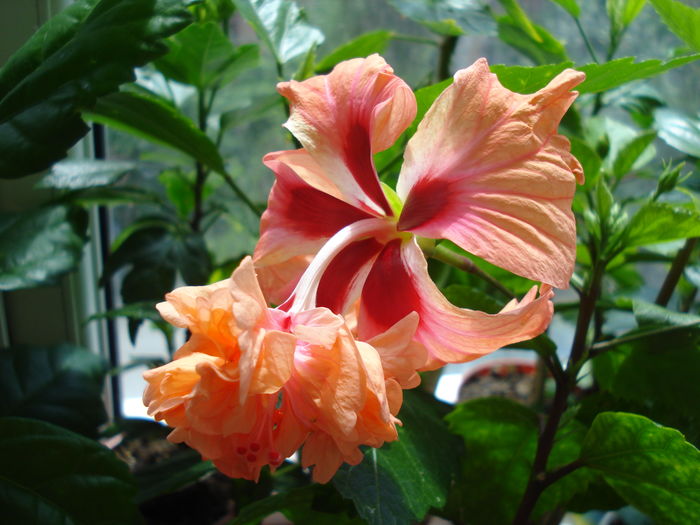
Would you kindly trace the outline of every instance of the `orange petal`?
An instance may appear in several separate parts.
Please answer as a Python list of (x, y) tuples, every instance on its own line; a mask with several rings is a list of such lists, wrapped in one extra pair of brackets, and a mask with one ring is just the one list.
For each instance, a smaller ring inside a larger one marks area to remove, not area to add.
[(576, 243), (574, 218), (571, 207), (577, 179), (581, 183), (583, 175), (579, 162), (570, 154), (568, 139), (557, 134), (557, 125), (578, 94), (570, 90), (585, 79), (585, 74), (567, 69), (537, 93), (526, 95), (516, 94), (502, 87), (483, 58), (470, 67), (457, 73), (453, 84), (436, 100), (407, 146), (404, 165), (396, 189), (405, 204), (397, 227), (424, 237), (449, 239), (468, 251), (517, 274), (565, 289), (573, 271)]

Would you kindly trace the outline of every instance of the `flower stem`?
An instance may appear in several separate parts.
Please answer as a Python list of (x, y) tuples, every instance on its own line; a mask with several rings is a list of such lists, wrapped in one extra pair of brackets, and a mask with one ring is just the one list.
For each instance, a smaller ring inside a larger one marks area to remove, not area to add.
[(450, 66), (451, 59), (457, 45), (458, 37), (456, 36), (446, 36), (442, 41), (440, 45), (440, 50), (437, 71), (437, 80), (441, 81), (451, 77)]
[(582, 38), (591, 57), (595, 63), (600, 63), (593, 48), (591, 43), (580, 22), (578, 18), (573, 17), (579, 32)]

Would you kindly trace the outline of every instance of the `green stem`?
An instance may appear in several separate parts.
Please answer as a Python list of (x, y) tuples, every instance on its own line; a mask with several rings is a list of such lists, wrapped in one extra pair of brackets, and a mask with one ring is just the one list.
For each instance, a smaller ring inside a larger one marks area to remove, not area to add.
[[(194, 208), (192, 217), (190, 224), (192, 231), (199, 232), (203, 215), (203, 191), (209, 171), (198, 160), (195, 164), (196, 177), (193, 189), (194, 197)], [(208, 111), (204, 91), (200, 89), (197, 93), (198, 104), (197, 109), (198, 124), (201, 132), (206, 133)]]
[(689, 323), (681, 325), (672, 326), (668, 326), (652, 330), (643, 331), (613, 339), (596, 343), (591, 346), (588, 357), (593, 358), (619, 345), (631, 342), (651, 336), (662, 335), (676, 331), (693, 327), (699, 325), (700, 321), (692, 323)]
[(697, 244), (698, 238), (687, 238), (684, 246), (676, 255), (656, 298), (655, 303), (661, 306), (666, 306), (670, 300), (673, 293), (678, 283), (689, 260), (693, 250)]
[(230, 174), (223, 172), (217, 172), (224, 180), (227, 184), (234, 192), (245, 204), (256, 216), (260, 217), (262, 214), (261, 210), (250, 199), (241, 189), (236, 183), (233, 179)]
[(484, 280), (490, 284), (504, 295), (510, 299), (516, 298), (514, 294), (491, 276), (482, 270), (470, 259), (454, 252), (445, 246), (440, 245), (430, 249), (424, 249), (426, 255), (447, 264), (466, 272), (470, 273)]
[(437, 71), (437, 80), (440, 81), (451, 77), (450, 65), (451, 59), (457, 45), (458, 37), (456, 36), (446, 36), (441, 43), (439, 49), (439, 55)]
[(599, 63), (598, 59), (591, 43), (580, 22), (577, 17), (573, 17), (579, 32), (582, 38), (591, 57), (595, 63)]

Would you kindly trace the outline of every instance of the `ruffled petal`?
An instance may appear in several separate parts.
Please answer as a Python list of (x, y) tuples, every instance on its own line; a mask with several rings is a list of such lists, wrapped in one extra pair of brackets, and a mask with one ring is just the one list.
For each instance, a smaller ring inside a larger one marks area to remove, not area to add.
[(290, 130), (321, 167), (327, 178), (337, 188), (347, 201), (370, 213), (381, 215), (391, 215), (391, 210), (380, 186), (374, 167), (372, 155), (389, 147), (410, 124), (416, 115), (415, 97), (409, 86), (393, 74), (392, 68), (377, 54), (364, 59), (348, 60), (337, 65), (330, 74), (311, 78), (302, 82), (286, 82), (278, 84), (278, 91), (290, 101), (291, 115), (285, 126)]
[(455, 307), (442, 295), (429, 276), (425, 259), (416, 241), (395, 241), (389, 243), (379, 256), (366, 280), (363, 290), (358, 328), (360, 339), (365, 340), (383, 332), (412, 312), (417, 312), (420, 319), (415, 335), (416, 340), (424, 345), (431, 357), (430, 363), (431, 367), (442, 362), (466, 362), (487, 354), (509, 344), (530, 339), (542, 333), (550, 323), (554, 308), (550, 300), (553, 295), (549, 286), (543, 285), (538, 298), (534, 287), (520, 302), (514, 301), (496, 315)]
[(396, 190), (405, 203), (398, 225), (399, 229), (424, 237), (449, 239), (471, 253), (522, 276), (566, 289), (573, 270), (575, 255), (575, 222), (571, 206), (577, 180), (581, 183), (583, 175), (580, 163), (571, 155), (568, 140), (557, 134), (557, 125), (578, 94), (570, 90), (585, 79), (584, 73), (566, 69), (539, 92), (527, 95), (513, 93), (502, 86), (491, 72), (485, 59), (481, 59), (470, 67), (457, 73), (453, 84), (436, 100), (407, 146), (404, 164)]
[(334, 196), (332, 188), (323, 181), (322, 171), (304, 150), (275, 152), (265, 157), (265, 164), (276, 174), (276, 181), (271, 191), (267, 209), (261, 218), (261, 236), (254, 253), (254, 261), (259, 274), (260, 284), (266, 297), (273, 302), (278, 304), (288, 297), (309, 262), (311, 255), (315, 254), (327, 239), (349, 224), (372, 216)]

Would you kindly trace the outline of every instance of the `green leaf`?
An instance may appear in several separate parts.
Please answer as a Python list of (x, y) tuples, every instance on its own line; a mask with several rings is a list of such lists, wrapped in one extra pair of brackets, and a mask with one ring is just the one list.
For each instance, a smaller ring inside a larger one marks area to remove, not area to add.
[(451, 36), (459, 36), (466, 33), (485, 34), (495, 34), (495, 26), (493, 18), (489, 13), (487, 5), (482, 0), (454, 0), (446, 1), (424, 0), (389, 0), (389, 3), (403, 15), (425, 26), (432, 31), (440, 35)]
[(0, 291), (4, 291), (29, 288), (52, 283), (60, 276), (76, 268), (80, 261), (85, 238), (86, 215), (84, 211), (63, 206), (51, 206), (23, 213), (0, 215)]
[(127, 91), (112, 94), (100, 99), (94, 108), (82, 114), (86, 119), (101, 123), (151, 141), (183, 152), (219, 173), (224, 171), (223, 161), (214, 143), (188, 118), (162, 98), (152, 93), (141, 90), (137, 92)]
[(580, 7), (577, 0), (551, 0), (559, 5), (567, 11), (572, 17), (577, 18), (580, 16)]
[(302, 487), (280, 492), (271, 496), (245, 506), (230, 525), (257, 525), (266, 517), (276, 512), (282, 512), (292, 523), (322, 525), (360, 525), (367, 523), (357, 517), (349, 516), (347, 507), (349, 503), (341, 500), (337, 492), (329, 485), (312, 484)]
[(106, 421), (106, 414), (102, 398), (102, 389), (107, 367), (103, 359), (87, 350), (66, 344), (56, 346), (22, 346), (0, 349), (0, 416), (17, 416), (38, 419), (59, 425), (88, 436), (96, 436), (97, 427)]
[(650, 78), (666, 71), (695, 61), (700, 58), (700, 54), (695, 54), (662, 61), (657, 59), (635, 62), (635, 57), (626, 57), (600, 64), (589, 64), (575, 67), (586, 74), (586, 80), (576, 88), (581, 93), (595, 93), (609, 90), (635, 80)]
[(190, 23), (191, 16), (181, 0), (83, 0), (73, 4), (41, 27), (5, 65), (0, 72), (0, 178), (16, 178), (42, 170), (65, 156), (67, 150), (88, 131), (79, 114), (80, 109), (91, 107), (99, 97), (116, 90), (119, 85), (134, 80), (133, 68), (144, 64), (166, 51), (160, 40)]
[(461, 308), (468, 308), (483, 311), (487, 313), (494, 314), (500, 311), (505, 305), (494, 299), (491, 295), (467, 285), (457, 284), (451, 284), (444, 289), (444, 296), (453, 304)]
[(194, 483), (206, 475), (217, 471), (211, 461), (202, 461), (201, 455), (196, 451), (190, 449), (180, 451), (173, 456), (142, 468), (134, 475), (138, 486), (138, 492), (135, 499), (136, 503), (142, 503), (161, 495), (173, 492)]
[(511, 20), (533, 41), (539, 43), (543, 43), (543, 38), (535, 28), (534, 25), (522, 8), (516, 0), (499, 0), (501, 4), (505, 9)]
[(602, 160), (596, 151), (585, 142), (575, 137), (568, 137), (571, 144), (571, 152), (580, 162), (584, 171), (585, 181), (585, 185), (589, 187), (595, 184), (602, 164)]
[(159, 182), (165, 187), (167, 197), (174, 206), (180, 218), (185, 221), (194, 208), (195, 203), (194, 194), (194, 185), (191, 177), (177, 169), (162, 171), (158, 177)]
[(700, 316), (692, 314), (677, 312), (673, 311), (661, 306), (638, 299), (632, 300), (633, 308), (633, 312), (638, 325), (641, 327), (651, 325), (686, 327), (700, 323)]
[[(463, 437), (465, 445), (462, 486), (468, 487), (468, 496), (461, 501), (463, 515), (469, 523), (491, 525), (511, 523), (530, 476), (539, 434), (539, 421), (534, 411), (516, 402), (502, 398), (483, 398), (463, 403), (446, 417), (452, 431)], [(585, 471), (575, 471), (552, 485), (543, 493), (535, 511), (536, 516), (567, 502), (575, 493), (584, 489), (591, 474)], [(581, 424), (572, 419), (568, 425), (561, 428), (549, 459), (548, 468), (552, 469), (570, 462), (578, 457), (585, 430)]]
[(697, 50), (700, 50), (700, 9), (691, 7), (675, 0), (650, 0), (650, 2), (668, 28), (687, 44)]
[(258, 45), (244, 45), (236, 48), (224, 33), (219, 23), (211, 22), (193, 24), (168, 39), (169, 53), (154, 62), (157, 69), (170, 79), (202, 89), (221, 86), (230, 82), (243, 71), (257, 65), (259, 57)]
[(700, 236), (700, 213), (694, 210), (668, 203), (651, 202), (643, 205), (631, 219), (628, 232), (627, 243), (628, 247), (640, 246)]
[(375, 53), (383, 53), (387, 45), (394, 35), (391, 31), (383, 30), (379, 30), (366, 33), (336, 48), (320, 60), (315, 66), (316, 72), (321, 73), (329, 71), (337, 64), (342, 61), (358, 57), (365, 57)]
[(310, 48), (323, 42), (324, 36), (320, 30), (308, 24), (304, 13), (295, 2), (288, 0), (233, 0), (240, 13), (253, 28), (258, 36), (269, 48), (278, 64), (285, 64), (294, 58), (307, 52)]
[(5, 523), (55, 525), (77, 525), (86, 524), (103, 525), (139, 523), (139, 513), (133, 501), (135, 489), (133, 480), (125, 463), (117, 458), (112, 451), (94, 441), (48, 423), (22, 418), (0, 418), (0, 505)]
[(50, 188), (66, 190), (74, 190), (104, 186), (113, 184), (119, 181), (122, 177), (136, 169), (136, 164), (132, 162), (120, 161), (90, 160), (66, 160), (54, 164), (49, 172), (39, 182), (36, 187), (41, 188)]
[(606, 5), (606, 9), (610, 20), (612, 33), (616, 35), (625, 30), (638, 15), (645, 5), (647, 0), (607, 0)]
[(613, 162), (613, 168), (612, 172), (614, 177), (621, 178), (628, 174), (633, 168), (644, 152), (649, 148), (653, 148), (652, 144), (656, 136), (656, 131), (649, 131), (640, 134), (630, 141), (625, 144), (618, 152)]
[(671, 69), (699, 60), (700, 54), (695, 54), (664, 61), (653, 59), (635, 63), (634, 57), (626, 57), (600, 64), (590, 64), (579, 66), (575, 66), (569, 61), (532, 67), (496, 65), (491, 66), (491, 71), (497, 75), (501, 83), (507, 88), (520, 93), (532, 93), (546, 86), (549, 81), (566, 68), (572, 67), (586, 74), (586, 80), (575, 88), (581, 93), (595, 93), (610, 90), (629, 82), (652, 77)]
[(605, 412), (596, 417), (582, 447), (581, 459), (589, 467), (601, 472), (607, 482), (627, 501), (654, 519), (664, 523), (683, 525), (700, 522), (700, 451), (685, 441), (681, 433), (674, 429), (663, 427), (644, 417), (634, 414), (614, 412)]
[(344, 465), (334, 477), (333, 483), (342, 495), (353, 500), (360, 516), (371, 524), (409, 524), (422, 519), (431, 507), (439, 508), (443, 506), (455, 475), (456, 458), (460, 457), (460, 442), (450, 434), (441, 418), (447, 407), (421, 391), (408, 391), (404, 392), (405, 400), (398, 417), (402, 420), (404, 426), (399, 428), (399, 439), (379, 449), (369, 448), (362, 463), (352, 467)]
[(567, 61), (567, 54), (563, 45), (543, 27), (534, 24), (530, 24), (537, 38), (532, 37), (527, 28), (522, 27), (521, 22), (512, 16), (507, 15), (498, 18), (498, 35), (501, 40), (529, 58), (537, 65), (556, 63)]
[(201, 235), (195, 233), (177, 231), (163, 226), (153, 225), (134, 230), (116, 249), (106, 261), (102, 280), (108, 278), (121, 268), (130, 267), (123, 280), (121, 290), (122, 299), (127, 304), (146, 301), (160, 301), (165, 294), (174, 288), (177, 273), (181, 275), (187, 285), (202, 285), (206, 283), (211, 270), (210, 257)]
[(503, 86), (515, 92), (524, 94), (533, 93), (544, 87), (557, 75), (565, 69), (573, 66), (573, 62), (565, 62), (557, 64), (549, 64), (531, 67), (521, 66), (491, 65), (490, 70), (496, 75)]
[(62, 199), (72, 203), (84, 206), (95, 205), (143, 204), (148, 205), (155, 205), (162, 208), (162, 197), (156, 193), (147, 190), (142, 187), (122, 186), (115, 187), (111, 186), (103, 186), (73, 191), (69, 193)]
[(672, 147), (682, 152), (692, 156), (700, 158), (700, 120), (692, 118), (680, 112), (666, 108), (660, 108), (654, 111), (654, 126), (659, 132), (659, 137)]

